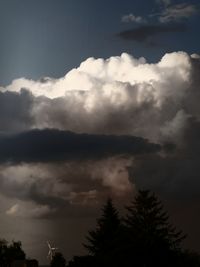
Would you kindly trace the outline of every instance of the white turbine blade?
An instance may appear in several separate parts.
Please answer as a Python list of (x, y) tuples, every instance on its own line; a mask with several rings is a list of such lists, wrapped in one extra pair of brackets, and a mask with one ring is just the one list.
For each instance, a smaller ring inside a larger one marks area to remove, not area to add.
[(51, 246), (48, 240), (47, 242), (47, 246), (48, 244), (49, 249), (51, 249)]

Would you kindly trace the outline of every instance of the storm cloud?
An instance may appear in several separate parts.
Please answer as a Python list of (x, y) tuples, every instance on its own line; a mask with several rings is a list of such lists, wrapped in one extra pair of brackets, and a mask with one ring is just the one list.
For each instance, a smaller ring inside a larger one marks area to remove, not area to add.
[[(166, 54), (156, 63), (148, 63), (144, 57), (137, 59), (128, 54), (124, 53), (120, 56), (103, 59), (90, 58), (81, 63), (79, 67), (71, 70), (63, 77), (56, 79), (45, 77), (37, 81), (22, 78), (14, 80), (10, 85), (0, 88), (0, 184), (1, 212), (7, 220), (26, 220), (33, 219), (54, 222), (54, 231), (58, 224), (58, 220), (63, 224), (70, 219), (73, 223), (70, 229), (74, 227), (74, 220), (80, 219), (80, 224), (98, 215), (97, 211), (108, 196), (113, 198), (118, 208), (123, 203), (127, 203), (139, 188), (151, 189), (164, 198), (168, 204), (172, 203), (170, 210), (176, 220), (177, 209), (181, 218), (191, 217), (199, 223), (198, 209), (200, 201), (199, 196), (199, 159), (200, 109), (199, 105), (200, 91), (200, 56), (196, 54), (190, 55), (182, 51)], [(180, 226), (184, 229), (191, 228), (189, 220), (182, 220)], [(191, 233), (191, 237), (188, 242), (195, 244), (196, 233)]]
[[(81, 63), (79, 67), (70, 71), (63, 77), (59, 79), (45, 78), (35, 81), (23, 78), (15, 80), (10, 85), (1, 88), (1, 97), (4, 104), (1, 114), (2, 125), (0, 138), (1, 150), (1, 194), (14, 200), (13, 205), (7, 209), (7, 216), (22, 215), (27, 204), (34, 210), (27, 216), (37, 216), (50, 214), (63, 209), (67, 212), (71, 205), (90, 205), (90, 198), (96, 203), (108, 195), (122, 196), (134, 191), (138, 186), (145, 186), (163, 192), (170, 192), (170, 184), (174, 184), (174, 196), (178, 195), (178, 191), (182, 188), (190, 169), (195, 168), (199, 149), (198, 140), (193, 135), (198, 128), (199, 114), (199, 82), (200, 62), (198, 54), (190, 55), (184, 52), (174, 52), (163, 56), (159, 62), (150, 65), (144, 58), (137, 59), (125, 53), (118, 57), (113, 57), (106, 59), (98, 59), (90, 58)], [(191, 155), (188, 171), (181, 171), (179, 166), (181, 158)], [(198, 185), (198, 178), (194, 175), (191, 184)], [(193, 192), (196, 186), (190, 188), (186, 186), (184, 190)], [(183, 172), (182, 178), (177, 178)], [(11, 98), (13, 102), (10, 109)]]
[(77, 134), (70, 132), (61, 131), (53, 129), (47, 129), (45, 130), (34, 130), (18, 134), (5, 136), (6, 135), (0, 135), (0, 149), (1, 153), (0, 158), (0, 162), (3, 163), (18, 164), (22, 162), (39, 162), (64, 161), (68, 160), (72, 161), (81, 160), (96, 160), (109, 157), (123, 155), (133, 156), (138, 154), (153, 153), (159, 152), (161, 149), (161, 145), (150, 143), (146, 140), (140, 137), (128, 136), (95, 135), (87, 134)]

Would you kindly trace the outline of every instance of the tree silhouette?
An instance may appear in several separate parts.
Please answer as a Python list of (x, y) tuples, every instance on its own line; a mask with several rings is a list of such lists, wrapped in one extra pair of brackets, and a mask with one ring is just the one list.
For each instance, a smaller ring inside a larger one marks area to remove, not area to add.
[(178, 265), (176, 266), (181, 267), (199, 267), (200, 265), (200, 255), (198, 253), (186, 250), (186, 251), (181, 252), (180, 255), (178, 263)]
[(25, 254), (23, 250), (22, 249), (22, 245), (20, 241), (12, 241), (12, 243), (8, 246), (7, 253), (7, 257), (9, 260), (11, 262), (15, 260), (25, 260)]
[(1, 239), (0, 242), (0, 266), (7, 266), (6, 252), (7, 250), (7, 241), (3, 239)]
[(120, 220), (118, 213), (110, 198), (103, 207), (101, 216), (97, 221), (96, 229), (89, 232), (86, 238), (88, 243), (84, 244), (90, 254), (83, 256), (76, 256), (69, 262), (68, 267), (108, 267), (112, 266), (119, 267), (190, 267), (200, 267), (200, 258), (199, 254), (183, 250), (181, 245), (185, 236), (182, 232), (177, 230), (169, 221), (169, 216), (165, 211), (162, 204), (154, 194), (146, 190), (140, 190), (132, 202), (130, 206), (127, 207), (127, 214), (123, 220)]
[(89, 233), (87, 237), (86, 238), (88, 242), (84, 244), (85, 248), (89, 251), (89, 254), (93, 256), (96, 263), (95, 265), (99, 265), (104, 264), (105, 261), (108, 262), (112, 259), (113, 261), (113, 256), (115, 253), (117, 247), (118, 241), (118, 236), (120, 228), (120, 219), (118, 213), (118, 212), (115, 207), (114, 207), (111, 199), (108, 199), (102, 210), (103, 212), (101, 216), (97, 221), (97, 226), (95, 230), (89, 231)]
[(65, 267), (66, 265), (66, 261), (62, 254), (63, 253), (57, 252), (56, 252), (52, 259), (51, 263), (51, 267)]
[(169, 223), (169, 219), (168, 214), (164, 211), (163, 206), (154, 194), (149, 191), (145, 190), (140, 190), (131, 205), (127, 209), (128, 213), (125, 219), (127, 251), (129, 251), (128, 259), (131, 263), (131, 259), (134, 251), (135, 257), (134, 262), (138, 261), (136, 266), (173, 266), (172, 262), (174, 263), (181, 249), (181, 244), (185, 236), (181, 231), (177, 231), (173, 225)]
[(97, 266), (96, 262), (94, 257), (90, 255), (85, 255), (87, 256), (74, 256), (72, 260), (70, 260), (67, 266), (70, 267), (93, 267)]
[(23, 250), (22, 249), (22, 245), (20, 241), (12, 241), (12, 243), (10, 244), (5, 240), (0, 240), (0, 266), (5, 267), (11, 266), (12, 262), (16, 260), (25, 260), (25, 254)]

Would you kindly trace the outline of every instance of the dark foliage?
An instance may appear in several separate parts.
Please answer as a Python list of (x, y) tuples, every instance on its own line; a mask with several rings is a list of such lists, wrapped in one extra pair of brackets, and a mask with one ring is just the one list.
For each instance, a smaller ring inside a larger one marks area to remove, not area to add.
[(86, 238), (88, 243), (84, 244), (90, 255), (80, 256), (76, 256), (69, 262), (68, 267), (101, 267), (119, 266), (128, 267), (200, 267), (200, 256), (196, 253), (182, 250), (182, 242), (186, 236), (182, 232), (177, 230), (169, 221), (169, 216), (164, 210), (162, 203), (157, 198), (151, 191), (140, 190), (129, 207), (127, 207), (127, 216), (121, 221), (118, 214), (110, 198), (103, 208), (102, 216), (97, 221), (97, 225), (96, 229), (89, 232)]
[(18, 242), (13, 241), (11, 244), (8, 244), (6, 240), (0, 240), (0, 266), (3, 267), (7, 267), (11, 266), (12, 262), (16, 261), (17, 260), (25, 260), (25, 254), (22, 248), (21, 242), (18, 241)]
[(104, 265), (107, 263), (112, 263), (114, 257), (115, 259), (117, 251), (119, 244), (119, 238), (121, 226), (120, 219), (117, 211), (113, 204), (111, 199), (108, 199), (104, 207), (103, 206), (102, 215), (97, 221), (97, 226), (95, 230), (89, 231), (89, 233), (87, 237), (86, 238), (88, 242), (87, 244), (84, 244), (85, 248), (89, 251), (89, 255), (93, 255), (93, 264), (100, 266)]
[(68, 267), (92, 267), (96, 266), (95, 264), (95, 260), (93, 256), (87, 255), (89, 256), (77, 256), (73, 257), (73, 258), (70, 262), (69, 260)]
[(35, 259), (29, 259), (27, 260), (26, 261), (26, 267), (38, 267), (39, 265), (38, 261)]
[(66, 261), (62, 254), (63, 253), (57, 252), (53, 257), (51, 263), (51, 267), (65, 267), (66, 265)]
[[(172, 266), (177, 260), (181, 250), (181, 244), (185, 236), (181, 231), (177, 231), (173, 225), (169, 223), (169, 218), (167, 213), (165, 212), (161, 203), (156, 197), (156, 196), (148, 191), (144, 191), (140, 190), (135, 198), (131, 206), (127, 207), (128, 213), (124, 221), (126, 234), (125, 235), (126, 246), (128, 254), (128, 258), (130, 262), (135, 263), (137, 262), (137, 266)], [(135, 254), (134, 260), (132, 255)]]

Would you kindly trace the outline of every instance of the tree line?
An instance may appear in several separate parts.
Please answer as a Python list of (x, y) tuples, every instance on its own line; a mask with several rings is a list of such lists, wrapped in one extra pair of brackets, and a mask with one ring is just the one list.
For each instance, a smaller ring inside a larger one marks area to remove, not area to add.
[[(200, 266), (200, 256), (196, 253), (184, 250), (182, 244), (186, 236), (183, 232), (178, 230), (175, 226), (170, 223), (169, 217), (162, 204), (154, 194), (146, 190), (140, 190), (137, 195), (131, 203), (126, 209), (127, 213), (122, 219), (110, 198), (103, 207), (101, 217), (97, 220), (97, 224), (96, 228), (88, 232), (84, 246), (87, 250), (87, 254), (83, 256), (76, 256), (68, 263), (68, 267), (108, 267), (112, 266), (119, 267), (192, 267)], [(55, 265), (51, 267), (57, 267)]]
[[(80, 256), (74, 256), (66, 266), (66, 261), (61, 252), (55, 253), (51, 262), (51, 267), (112, 267), (110, 266), (120, 267), (200, 267), (200, 257), (198, 253), (188, 251), (183, 248), (183, 241), (187, 236), (170, 223), (169, 217), (161, 202), (154, 194), (146, 190), (140, 190), (135, 197), (129, 206), (126, 207), (126, 215), (121, 218), (111, 199), (108, 199), (102, 209), (102, 214), (97, 220), (97, 224), (95, 228), (87, 233), (85, 243), (82, 245), (86, 248), (87, 254)], [(21, 242), (13, 242), (9, 244), (4, 240), (0, 240), (0, 267), (11, 267), (13, 261), (20, 260), (25, 260), (25, 254), (22, 249)]]
[(22, 248), (22, 245), (20, 241), (13, 241), (10, 243), (3, 239), (1, 239), (0, 242), (0, 266), (3, 267), (10, 267), (14, 261), (19, 260), (25, 260), (25, 254)]

